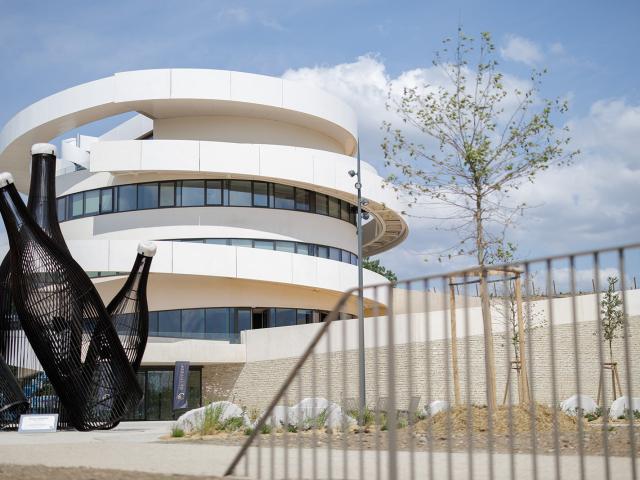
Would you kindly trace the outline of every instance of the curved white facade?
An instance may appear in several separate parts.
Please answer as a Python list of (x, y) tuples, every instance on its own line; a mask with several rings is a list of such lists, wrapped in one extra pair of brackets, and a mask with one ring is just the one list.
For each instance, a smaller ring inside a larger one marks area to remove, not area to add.
[[(244, 73), (213, 70), (174, 69), (126, 72), (65, 90), (32, 104), (12, 118), (0, 132), (0, 166), (14, 174), (18, 187), (25, 192), (29, 179), (30, 144), (48, 141), (72, 129), (123, 112), (139, 114), (99, 137), (83, 137), (62, 141), (62, 156), (72, 168), (60, 170), (57, 185), (62, 230), (73, 254), (85, 270), (96, 276), (96, 286), (108, 301), (124, 279), (116, 272), (128, 272), (139, 240), (157, 240), (158, 251), (152, 265), (149, 290), (149, 308), (153, 313), (184, 309), (190, 328), (195, 328), (193, 339), (198, 339), (200, 312), (228, 308), (238, 334), (250, 313), (250, 327), (264, 326), (256, 315), (289, 316), (294, 309), (297, 320), (318, 321), (324, 311), (330, 310), (344, 290), (357, 285), (357, 241), (353, 207), (356, 202), (355, 181), (347, 173), (356, 168), (357, 132), (356, 115), (347, 105), (326, 93), (280, 79)], [(373, 167), (363, 162), (362, 175), (363, 190), (371, 220), (364, 227), (364, 255), (372, 255), (392, 248), (407, 236), (407, 225), (394, 207), (396, 200)], [(166, 348), (166, 360), (162, 360), (162, 348), (154, 343), (152, 364), (178, 361), (176, 348)], [(365, 283), (382, 283), (386, 279), (365, 269)], [(238, 345), (232, 347), (228, 362), (238, 362)], [(356, 314), (356, 302), (346, 304), (344, 315)], [(158, 314), (157, 335), (173, 336), (161, 328), (162, 315)], [(215, 362), (222, 361), (218, 341), (216, 349)], [(174, 336), (188, 339), (189, 331)]]

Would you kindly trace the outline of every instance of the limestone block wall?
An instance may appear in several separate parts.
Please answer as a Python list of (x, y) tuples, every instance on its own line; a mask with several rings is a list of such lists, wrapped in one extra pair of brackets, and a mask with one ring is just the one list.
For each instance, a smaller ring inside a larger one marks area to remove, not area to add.
[[(555, 373), (556, 399), (560, 401), (576, 393), (576, 364), (580, 376), (582, 393), (596, 397), (600, 372), (600, 364), (595, 322), (580, 322), (578, 326), (578, 355), (575, 354), (573, 324), (554, 325), (552, 346), (549, 325), (537, 329), (531, 333), (531, 350), (527, 352), (533, 368), (531, 383), (536, 402), (551, 404), (555, 395), (552, 387), (551, 350), (555, 355)], [(395, 383), (398, 409), (407, 409), (412, 396), (420, 396), (420, 404), (424, 405), (428, 399), (454, 399), (450, 341), (441, 339), (429, 342), (397, 344), (394, 349)], [(291, 357), (238, 364), (204, 366), (203, 371), (203, 397), (207, 400), (227, 399), (250, 409), (262, 409), (266, 407), (298, 359)], [(341, 403), (358, 395), (357, 350), (349, 350), (344, 353), (318, 354), (310, 357), (282, 403), (294, 404), (304, 397), (322, 396)], [(458, 358), (462, 400), (486, 405), (484, 343), (482, 335), (458, 338)], [(387, 397), (389, 390), (389, 347), (366, 348), (366, 375), (367, 403), (373, 408), (378, 397)], [(640, 316), (632, 316), (629, 321), (633, 395), (640, 396)], [(502, 401), (508, 374), (507, 342), (500, 333), (494, 336), (498, 400)], [(614, 359), (618, 362), (619, 374), (623, 390), (627, 394), (627, 377), (622, 338), (614, 341)], [(607, 403), (611, 402), (610, 374), (605, 379)], [(511, 386), (513, 402), (518, 400), (515, 372)], [(602, 345), (608, 362), (608, 347)]]

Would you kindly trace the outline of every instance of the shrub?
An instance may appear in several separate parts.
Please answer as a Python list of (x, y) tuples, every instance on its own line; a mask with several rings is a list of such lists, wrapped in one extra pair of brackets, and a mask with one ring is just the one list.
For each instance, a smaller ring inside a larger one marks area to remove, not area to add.
[(176, 424), (173, 424), (171, 428), (170, 436), (174, 438), (178, 438), (186, 436), (185, 435), (185, 431)]

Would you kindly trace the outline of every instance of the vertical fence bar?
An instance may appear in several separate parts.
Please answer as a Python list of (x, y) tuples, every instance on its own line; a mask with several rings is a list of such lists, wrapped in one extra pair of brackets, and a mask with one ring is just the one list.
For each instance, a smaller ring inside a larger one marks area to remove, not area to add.
[(388, 476), (389, 480), (396, 480), (398, 471), (397, 458), (397, 409), (396, 398), (395, 351), (395, 331), (393, 305), (393, 288), (388, 287), (388, 313), (387, 317), (388, 353), (387, 363), (388, 373), (388, 396), (389, 400), (387, 416), (388, 436)]
[[(533, 480), (538, 480), (537, 447), (536, 403), (535, 391), (534, 360), (532, 340), (532, 336), (530, 333), (526, 335), (527, 343), (527, 365), (529, 369), (528, 376), (530, 380), (528, 387), (529, 395), (529, 402), (528, 406), (531, 432), (530, 434), (531, 448), (532, 474)], [(524, 265), (526, 306), (525, 310), (526, 322), (525, 332), (533, 324), (531, 306), (532, 298), (535, 293), (530, 265), (527, 261)]]
[(452, 480), (453, 478), (452, 434), (452, 410), (453, 408), (451, 400), (451, 383), (450, 378), (451, 374), (450, 361), (451, 352), (450, 345), (451, 339), (449, 325), (448, 325), (450, 313), (446, 299), (446, 293), (448, 290), (447, 277), (442, 277), (442, 304), (443, 308), (442, 313), (443, 347), (443, 366), (444, 378), (445, 400), (447, 405), (446, 414), (446, 451), (447, 479)]
[(300, 372), (297, 373), (298, 393), (297, 413), (296, 417), (297, 429), (298, 433), (297, 438), (297, 442), (298, 478), (302, 478), (303, 468), (303, 452), (302, 437), (300, 433), (303, 427), (302, 416), (302, 409), (301, 404), (303, 397), (303, 383), (302, 376)]
[(466, 392), (465, 401), (467, 420), (466, 432), (467, 444), (468, 480), (474, 480), (473, 443), (473, 419), (474, 415), (472, 397), (472, 388), (471, 345), (470, 347), (471, 336), (469, 308), (468, 278), (466, 272), (463, 276), (463, 302), (464, 314), (465, 336), (465, 367), (466, 371), (465, 378), (466, 379), (465, 386)]
[(584, 446), (584, 427), (583, 423), (584, 419), (581, 393), (582, 393), (581, 377), (580, 372), (580, 353), (578, 333), (578, 324), (576, 298), (575, 256), (569, 256), (570, 271), (571, 307), (573, 337), (575, 362), (575, 376), (578, 404), (578, 409), (576, 414), (578, 425), (578, 449), (579, 459), (580, 477), (584, 479), (585, 475)]
[(554, 314), (552, 288), (553, 277), (552, 268), (552, 263), (551, 259), (547, 259), (546, 264), (547, 296), (549, 327), (549, 351), (551, 372), (552, 412), (553, 434), (554, 466), (555, 468), (555, 476), (556, 480), (560, 480), (561, 476), (560, 466), (559, 449), (558, 416), (558, 398), (556, 372), (555, 343), (554, 334)]
[(635, 427), (633, 404), (633, 391), (632, 362), (629, 341), (629, 331), (628, 320), (629, 321), (626, 287), (624, 249), (620, 248), (618, 251), (618, 259), (620, 276), (622, 300), (623, 326), (623, 344), (625, 359), (626, 395), (628, 402), (628, 410), (626, 413), (629, 423), (628, 432), (629, 430), (629, 438), (631, 470), (633, 480), (637, 479), (636, 450)]
[(375, 302), (374, 307), (373, 333), (374, 339), (374, 352), (377, 353), (373, 355), (374, 367), (374, 385), (375, 391), (374, 402), (374, 429), (376, 480), (380, 479), (382, 473), (380, 451), (380, 410), (379, 406), (380, 398), (380, 367), (379, 354), (380, 350), (379, 329), (380, 318), (379, 299), (379, 292), (377, 286), (374, 292), (374, 298)]
[[(330, 408), (333, 402), (332, 397), (332, 362), (331, 358), (332, 354), (331, 347), (331, 326), (326, 333), (327, 338), (326, 341), (326, 380), (326, 393)], [(327, 444), (327, 478), (330, 480), (333, 478), (332, 455), (332, 433), (334, 426), (326, 424), (325, 428)], [(331, 418), (331, 411), (329, 409), (325, 423), (328, 423)], [(346, 411), (342, 410), (342, 415), (346, 414)]]
[(317, 404), (317, 370), (316, 353), (312, 351), (311, 358), (312, 382), (312, 391), (311, 414), (312, 419), (311, 422), (311, 433), (312, 439), (311, 443), (312, 465), (312, 478), (315, 480), (318, 474), (318, 460), (317, 455), (318, 451), (317, 444), (317, 428), (316, 421), (318, 405)]
[[(347, 370), (348, 334), (347, 322), (341, 322), (342, 340), (342, 380), (343, 400), (343, 404), (347, 405), (348, 394), (347, 385)], [(344, 432), (342, 438), (343, 478), (349, 478), (348, 469), (349, 462), (348, 453), (348, 440), (349, 432), (345, 421)]]
[(429, 278), (423, 280), (423, 285), (425, 316), (425, 349), (426, 377), (425, 388), (428, 419), (427, 426), (427, 457), (428, 479), (434, 480), (433, 432), (432, 412), (430, 408), (432, 400), (431, 356), (432, 349), (431, 348), (430, 310), (430, 295)]
[[(510, 327), (516, 320), (516, 312), (517, 306), (514, 305), (516, 297), (515, 293), (511, 295), (507, 271), (502, 272), (502, 292), (503, 296), (502, 303), (504, 310), (505, 342), (505, 364), (507, 375), (507, 382), (505, 386), (507, 397), (508, 428), (509, 436), (509, 471), (511, 480), (515, 480), (516, 476), (515, 459), (513, 415), (513, 385), (515, 382), (511, 381), (513, 368), (511, 357), (511, 350), (515, 344), (514, 340), (515, 328), (513, 334)], [(519, 370), (516, 370), (516, 375), (519, 375)]]
[(412, 315), (412, 303), (411, 298), (412, 288), (412, 284), (410, 281), (406, 283), (407, 298), (406, 307), (406, 332), (407, 354), (406, 360), (407, 362), (407, 389), (408, 387), (407, 429), (410, 461), (410, 474), (409, 479), (415, 480), (415, 454), (414, 431), (414, 421), (416, 417), (416, 412), (412, 411), (413, 407), (413, 397), (414, 393), (413, 384), (414, 370), (413, 372)]
[(283, 437), (282, 436), (283, 444), (283, 462), (284, 466), (283, 479), (288, 480), (289, 476), (289, 461), (288, 440), (289, 418), (289, 396), (288, 398), (289, 391), (287, 390), (284, 395), (284, 407), (285, 405), (284, 414)]
[(600, 260), (598, 252), (595, 252), (593, 256), (595, 289), (597, 329), (596, 329), (598, 349), (600, 386), (603, 390), (602, 403), (601, 407), (603, 412), (602, 416), (603, 420), (602, 437), (606, 480), (611, 480), (611, 472), (609, 454), (609, 428), (608, 423), (609, 417), (607, 405), (606, 386), (606, 380), (603, 367), (604, 361), (604, 354), (602, 341), (603, 335), (602, 328), (600, 284)]

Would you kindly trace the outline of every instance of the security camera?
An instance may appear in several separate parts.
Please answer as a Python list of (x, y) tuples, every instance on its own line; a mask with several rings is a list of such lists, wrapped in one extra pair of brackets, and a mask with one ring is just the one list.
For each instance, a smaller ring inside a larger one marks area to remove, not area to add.
[(369, 204), (369, 200), (365, 198), (362, 198), (360, 202), (362, 206), (367, 206)]
[(370, 214), (367, 212), (362, 212), (362, 217), (364, 220), (368, 220), (370, 218)]
[(353, 170), (349, 170), (348, 173), (350, 176), (351, 177), (357, 176), (356, 175), (357, 173)]

